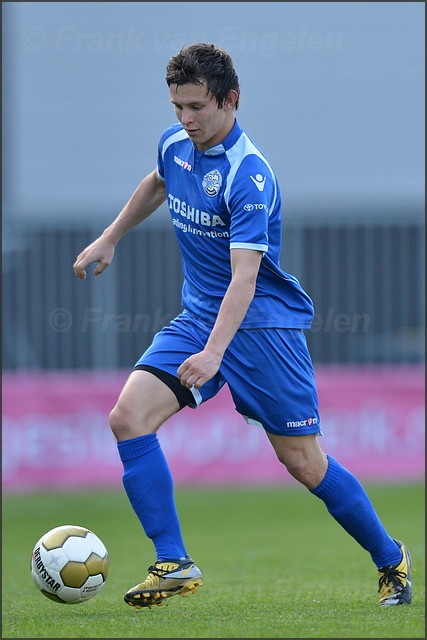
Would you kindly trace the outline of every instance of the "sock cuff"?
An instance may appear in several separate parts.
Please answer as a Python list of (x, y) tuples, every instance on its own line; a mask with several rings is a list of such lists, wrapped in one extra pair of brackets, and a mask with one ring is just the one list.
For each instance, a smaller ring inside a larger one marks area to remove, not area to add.
[(328, 464), (326, 473), (323, 479), (319, 485), (310, 491), (319, 498), (324, 500), (332, 494), (337, 486), (339, 484), (342, 470), (342, 466), (331, 456), (327, 454)]
[(141, 436), (127, 440), (121, 441), (117, 443), (119, 454), (123, 463), (147, 454), (160, 447), (160, 442), (158, 441), (157, 434), (154, 433)]

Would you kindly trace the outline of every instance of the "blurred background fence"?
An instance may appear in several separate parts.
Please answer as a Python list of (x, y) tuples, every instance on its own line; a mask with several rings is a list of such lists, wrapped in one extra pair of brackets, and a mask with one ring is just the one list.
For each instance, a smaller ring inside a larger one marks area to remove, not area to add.
[[(3, 369), (21, 369), (130, 368), (150, 343), (155, 332), (180, 312), (182, 276), (179, 251), (172, 226), (162, 219), (159, 223), (145, 223), (128, 235), (119, 246), (112, 266), (99, 278), (88, 278), (85, 282), (77, 281), (71, 269), (77, 254), (99, 234), (101, 229), (92, 222), (72, 224), (43, 223), (7, 224), (4, 229), (3, 276)], [(384, 364), (421, 363), (424, 358), (425, 293), (424, 288), (424, 228), (421, 210), (390, 210), (361, 215), (354, 211), (346, 211), (338, 218), (316, 213), (284, 222), (282, 267), (297, 276), (315, 302), (315, 316), (312, 330), (306, 333), (315, 363), (380, 363)]]

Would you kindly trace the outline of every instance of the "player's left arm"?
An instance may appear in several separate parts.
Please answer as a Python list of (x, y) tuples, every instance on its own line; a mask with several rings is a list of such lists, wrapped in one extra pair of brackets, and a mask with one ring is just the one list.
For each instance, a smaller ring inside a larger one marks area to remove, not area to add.
[(231, 261), (232, 277), (220, 307), (216, 321), (203, 351), (191, 356), (181, 364), (177, 372), (182, 384), (188, 388), (194, 387), (198, 389), (218, 372), (224, 353), (242, 322), (244, 318), (255, 293), (256, 282), (263, 252), (250, 249), (231, 249)]

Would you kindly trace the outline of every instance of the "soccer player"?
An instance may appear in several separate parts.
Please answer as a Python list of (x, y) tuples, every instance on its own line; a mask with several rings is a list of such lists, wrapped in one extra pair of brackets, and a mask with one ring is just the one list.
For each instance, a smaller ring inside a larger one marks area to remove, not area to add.
[(237, 410), (249, 424), (261, 425), (277, 456), (289, 473), (325, 504), (330, 514), (370, 555), (379, 572), (379, 605), (397, 605), (411, 602), (410, 554), (403, 543), (389, 536), (360, 482), (332, 456), (325, 454), (318, 443), (321, 432), (316, 383), (303, 330), (310, 328), (314, 313), (312, 301), (296, 278), (281, 269), (281, 197), (277, 178), (267, 159), (238, 123), (235, 116), (240, 96), (239, 82), (229, 53), (211, 44), (200, 43), (183, 48), (167, 63), (166, 80), (178, 122), (165, 130), (159, 141), (157, 166), (140, 184), (113, 223), (77, 257), (74, 267), (75, 275), (84, 280), (88, 264), (98, 262), (93, 275), (101, 274), (112, 261), (115, 247), (125, 234), (149, 216), (166, 200), (183, 260), (182, 313), (155, 335), (152, 343), (136, 363), (110, 415), (110, 426), (115, 436), (123, 468), (123, 484), (131, 504), (156, 552), (156, 562), (148, 568), (148, 577), (125, 594), (124, 599), (130, 606), (143, 607), (162, 604), (167, 597), (195, 592), (203, 582), (202, 573), (186, 550), (174, 499), (173, 480), (156, 432), (174, 414), (186, 406), (194, 408), (213, 397), (227, 383)]

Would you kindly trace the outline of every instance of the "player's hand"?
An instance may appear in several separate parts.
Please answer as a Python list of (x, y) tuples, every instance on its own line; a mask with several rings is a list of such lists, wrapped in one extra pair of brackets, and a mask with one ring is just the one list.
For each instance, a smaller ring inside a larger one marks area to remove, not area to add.
[(73, 267), (76, 276), (81, 279), (86, 279), (86, 273), (85, 268), (90, 264), (94, 262), (98, 262), (98, 264), (94, 270), (93, 275), (96, 276), (100, 274), (110, 265), (114, 255), (115, 245), (101, 236), (91, 244), (78, 255)]
[(199, 388), (214, 376), (218, 372), (221, 362), (221, 358), (210, 352), (204, 350), (191, 356), (182, 363), (178, 369), (177, 373), (181, 383), (188, 388), (194, 387), (195, 389)]

